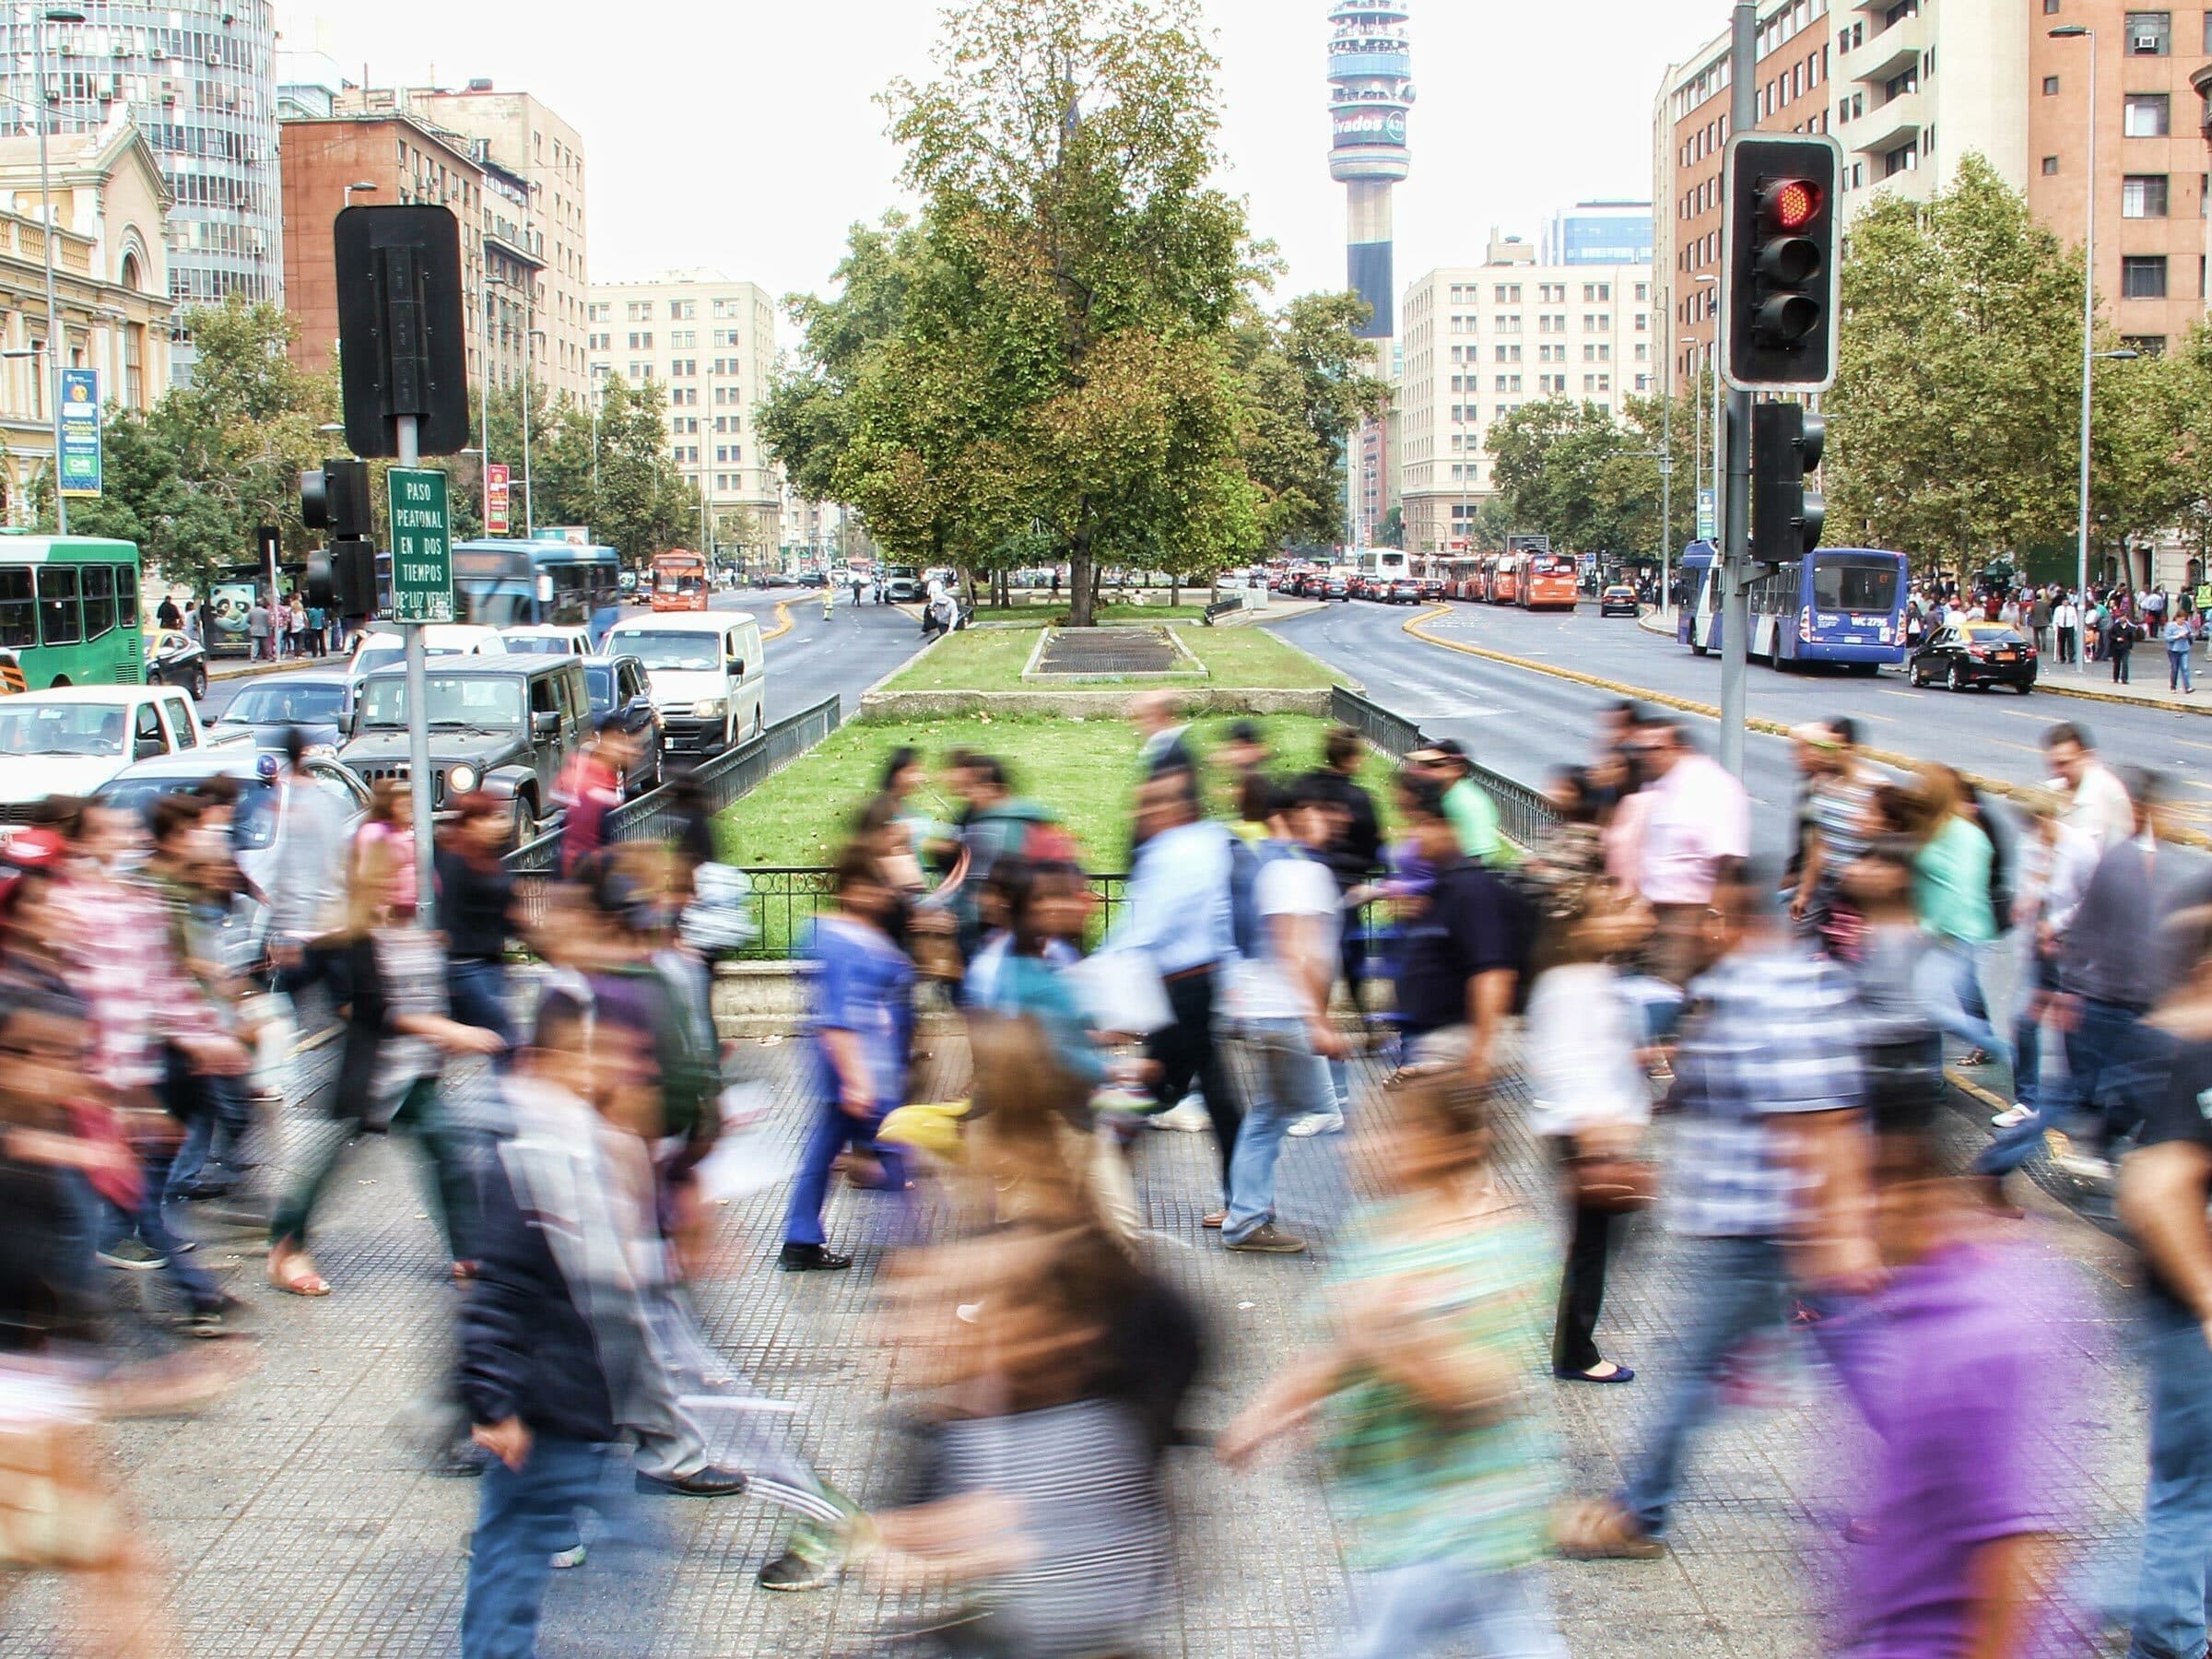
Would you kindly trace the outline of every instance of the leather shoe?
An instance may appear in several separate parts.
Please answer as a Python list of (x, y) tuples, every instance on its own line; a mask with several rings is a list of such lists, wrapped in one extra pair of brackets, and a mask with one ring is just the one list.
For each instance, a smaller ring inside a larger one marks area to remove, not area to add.
[(635, 1473), (634, 1488), (640, 1494), (675, 1495), (707, 1498), (733, 1495), (743, 1492), (747, 1482), (742, 1473), (708, 1465), (688, 1476), (667, 1477), (652, 1476), (641, 1470)]
[(839, 1271), (848, 1269), (853, 1265), (853, 1257), (836, 1253), (818, 1244), (798, 1244), (787, 1243), (782, 1246), (779, 1259), (780, 1269), (789, 1272), (816, 1271)]

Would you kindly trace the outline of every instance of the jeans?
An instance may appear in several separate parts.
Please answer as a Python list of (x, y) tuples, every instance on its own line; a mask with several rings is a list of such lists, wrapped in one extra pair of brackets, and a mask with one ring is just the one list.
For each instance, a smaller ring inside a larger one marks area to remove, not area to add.
[(1359, 1579), (1353, 1597), (1363, 1627), (1344, 1651), (1347, 1659), (1414, 1659), (1420, 1654), (1467, 1641), (1483, 1659), (1565, 1659), (1568, 1651), (1554, 1621), (1541, 1564), (1491, 1572), (1477, 1572), (1447, 1559), (1367, 1572)]
[(2112, 665), (2112, 682), (2116, 683), (2132, 683), (2132, 674), (2130, 661), (2132, 647), (2114, 644), (2110, 649), (2110, 658)]
[(2194, 692), (2193, 675), (2189, 647), (2184, 643), (2179, 646), (2168, 648), (2170, 673), (2170, 689), (2180, 688)]
[(1329, 1110), (1333, 1089), (1325, 1065), (1312, 1051), (1303, 1021), (1294, 1017), (1247, 1020), (1242, 1030), (1242, 1045), (1249, 1061), (1250, 1097), (1230, 1159), (1229, 1201), (1221, 1235), (1226, 1242), (1240, 1242), (1275, 1218), (1276, 1169), (1283, 1139), (1290, 1124), (1304, 1114)]
[(182, 1241), (169, 1228), (161, 1196), (167, 1184), (171, 1155), (166, 1150), (149, 1150), (141, 1157), (142, 1196), (135, 1214), (126, 1214), (111, 1204), (102, 1203), (102, 1248), (112, 1248), (134, 1236), (168, 1260), (162, 1271), (196, 1312), (215, 1312), (223, 1306), (224, 1295), (218, 1282), (190, 1257)]
[(2112, 1003), (2083, 998), (2074, 1030), (2066, 1034), (2065, 1048), (2075, 1103), (2080, 1111), (2098, 1121), (2097, 1139), (2104, 1151), (2134, 1127), (2135, 1111), (2121, 1101), (2105, 1100), (2104, 1077), (2124, 1048), (2128, 1038), (2146, 1010), (2136, 1005)]
[[(861, 1118), (845, 1112), (834, 1099), (818, 1104), (816, 1121), (804, 1147), (787, 1208), (783, 1236), (785, 1244), (821, 1245), (825, 1241), (821, 1214), (836, 1159), (848, 1146), (871, 1147), (882, 1115)], [(894, 1192), (902, 1189), (906, 1179), (906, 1159), (897, 1148), (888, 1145), (872, 1147)]]
[(2055, 969), (2051, 959), (2038, 956), (2033, 966), (2035, 983), (2028, 988), (2014, 1025), (2014, 1100), (2031, 1110), (2028, 1119), (2003, 1132), (1977, 1156), (1972, 1166), (1974, 1174), (2003, 1176), (2025, 1164), (2043, 1143), (2046, 1130), (2058, 1126), (2067, 1106), (2068, 1091), (2064, 1088), (2043, 1089), (2041, 1075), (2042, 1050), (2040, 1021), (2035, 1013), (2035, 994), (2057, 990)]
[(1720, 1382), (1726, 1360), (1749, 1336), (1782, 1328), (1790, 1280), (1782, 1241), (1764, 1237), (1724, 1237), (1696, 1241), (1685, 1281), (1693, 1300), (1681, 1327), (1685, 1333), (1657, 1426), (1617, 1499), (1620, 1507), (1647, 1536), (1663, 1533), (1678, 1491), (1681, 1471), (1690, 1440), (1713, 1414), (1720, 1399)]
[[(463, 1024), (495, 1031), (506, 1042), (510, 1054), (518, 1044), (517, 1032), (512, 1014), (505, 964), (498, 960), (483, 959), (455, 959), (448, 961), (446, 977), (451, 1017)], [(507, 1055), (494, 1057), (494, 1067), (503, 1069)]]
[[(479, 1161), (488, 1152), (479, 1137), (457, 1127), (442, 1109), (436, 1080), (425, 1078), (411, 1086), (393, 1116), (391, 1127), (412, 1132), (429, 1166), (430, 1195), (453, 1261), (472, 1260)], [(323, 1194), (335, 1175), (359, 1130), (355, 1122), (343, 1121), (325, 1132), (327, 1140), (301, 1171), (301, 1178), (276, 1206), (270, 1226), (270, 1241), (307, 1249), (311, 1219)]]
[(179, 1202), (203, 1175), (210, 1159), (232, 1156), (253, 1126), (253, 1110), (241, 1077), (208, 1076), (186, 1078), (185, 1083), (194, 1100), (182, 1141), (172, 1157), (163, 1201)]
[(2202, 1327), (2187, 1314), (2160, 1300), (2147, 1314), (2146, 1355), (2150, 1384), (2150, 1435), (2145, 1538), (2129, 1659), (2201, 1659), (2206, 1653), (2207, 1570), (2212, 1564), (2212, 1353)]
[(1995, 1030), (1981, 987), (1980, 966), (1989, 946), (1943, 937), (1923, 958), (1914, 982), (1926, 1005), (1930, 1019), (1940, 1030), (1986, 1053), (2008, 1066), (2014, 1064), (2013, 1049)]
[(1163, 980), (1174, 1022), (1147, 1039), (1147, 1055), (1162, 1068), (1154, 1088), (1155, 1099), (1163, 1109), (1175, 1106), (1194, 1078), (1200, 1086), (1216, 1136), (1226, 1200), (1241, 1113), (1213, 1029), (1218, 974), (1212, 968)]
[(590, 1509), (610, 1523), (606, 1535), (594, 1541), (591, 1595), (576, 1605), (578, 1652), (642, 1652), (657, 1599), (652, 1559), (641, 1547), (636, 1504), (614, 1500), (629, 1474), (603, 1445), (536, 1437), (520, 1472), (495, 1459), (482, 1475), (461, 1627), (462, 1659), (531, 1659), (552, 1569), (550, 1555), (578, 1542), (577, 1512)]

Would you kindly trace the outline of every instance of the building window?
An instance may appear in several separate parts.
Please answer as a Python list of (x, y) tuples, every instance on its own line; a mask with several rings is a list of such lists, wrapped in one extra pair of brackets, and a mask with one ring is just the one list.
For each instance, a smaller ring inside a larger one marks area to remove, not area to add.
[(2169, 136), (2171, 128), (2171, 95), (2160, 94), (2127, 94), (2124, 99), (2124, 136), (2153, 138)]
[(2164, 299), (2167, 294), (2167, 258), (2162, 255), (2148, 256), (2124, 256), (2122, 261), (2122, 297), (2127, 299)]
[(679, 321), (693, 320), (696, 316), (696, 300), (676, 300), (668, 302), (668, 314), (671, 320)]
[(2061, 0), (2042, 0), (2042, 10), (2045, 15), (2058, 15), (2061, 6)]
[(2145, 357), (2163, 357), (2167, 347), (2167, 336), (2159, 335), (2122, 335), (2122, 347), (2134, 350)]
[(2056, 96), (2060, 89), (2060, 76), (2054, 75), (2043, 76), (2041, 88), (2043, 96)]
[(2125, 52), (2128, 56), (2170, 56), (2171, 41), (2171, 14), (2168, 12), (2132, 12), (2125, 15)]
[(2169, 216), (2169, 179), (2167, 175), (2129, 175), (2123, 180), (2122, 218), (2131, 219), (2161, 218)]
[(2054, 155), (2042, 157), (2041, 170), (2043, 176), (2055, 176), (2059, 171), (2059, 158)]
[(146, 327), (142, 324), (131, 324), (124, 327), (124, 405), (130, 409), (143, 409), (146, 406), (144, 376), (144, 363)]

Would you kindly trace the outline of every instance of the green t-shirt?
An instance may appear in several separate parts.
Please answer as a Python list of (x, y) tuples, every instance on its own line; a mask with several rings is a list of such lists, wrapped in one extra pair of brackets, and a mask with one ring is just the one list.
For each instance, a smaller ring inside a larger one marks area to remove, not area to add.
[(1471, 779), (1462, 778), (1446, 792), (1441, 804), (1466, 856), (1493, 868), (1509, 866), (1517, 862), (1517, 853), (1500, 833), (1499, 810), (1489, 794)]
[[(1526, 1564), (1548, 1553), (1554, 1450), (1540, 1410), (1543, 1394), (1532, 1387), (1502, 1420), (1474, 1422), (1438, 1413), (1396, 1384), (1372, 1374), (1352, 1377), (1330, 1401), (1328, 1447), (1340, 1490), (1356, 1518), (1347, 1554), (1361, 1571), (1378, 1571), (1426, 1561), (1449, 1561), (1473, 1571), (1494, 1571)], [(1519, 1369), (1541, 1349), (1558, 1281), (1557, 1265), (1541, 1230), (1525, 1219), (1503, 1218), (1453, 1238), (1412, 1238), (1394, 1206), (1380, 1205), (1356, 1219), (1350, 1251), (1334, 1277), (1355, 1293), (1388, 1282), (1413, 1288), (1420, 1319), (1442, 1322), (1468, 1347), (1502, 1357)]]
[(1992, 846), (1984, 831), (1963, 817), (1952, 816), (1921, 851), (1915, 860), (1914, 900), (1923, 926), (1933, 935), (1967, 943), (1984, 943), (1996, 937), (1997, 928), (1991, 900)]

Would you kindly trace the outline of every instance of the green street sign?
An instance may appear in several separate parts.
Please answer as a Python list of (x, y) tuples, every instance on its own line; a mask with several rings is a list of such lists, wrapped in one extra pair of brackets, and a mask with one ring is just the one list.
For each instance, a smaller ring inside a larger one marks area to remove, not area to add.
[(405, 623), (448, 623), (455, 619), (446, 474), (437, 470), (394, 468), (388, 474), (392, 557), (393, 619)]

